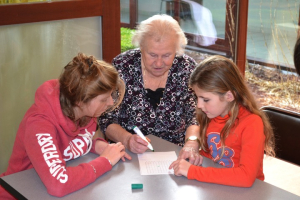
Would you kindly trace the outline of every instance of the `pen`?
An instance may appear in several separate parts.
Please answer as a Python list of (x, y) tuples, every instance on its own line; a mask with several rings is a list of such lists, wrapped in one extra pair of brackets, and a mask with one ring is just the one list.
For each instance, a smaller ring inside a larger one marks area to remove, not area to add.
[(134, 126), (133, 129), (135, 133), (148, 143), (148, 146), (147, 146), (150, 150), (154, 151), (154, 150), (152, 146), (145, 137), (141, 131), (137, 126)]

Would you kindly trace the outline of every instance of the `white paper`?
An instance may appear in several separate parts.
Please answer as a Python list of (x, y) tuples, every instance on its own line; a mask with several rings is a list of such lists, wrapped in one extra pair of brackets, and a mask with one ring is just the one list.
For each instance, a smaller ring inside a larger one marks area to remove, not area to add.
[(177, 160), (177, 156), (174, 150), (169, 152), (146, 152), (142, 154), (138, 154), (139, 163), (140, 167), (140, 171), (141, 175), (149, 175), (168, 174), (174, 174), (174, 173), (173, 169), (169, 170), (170, 165), (173, 161)]

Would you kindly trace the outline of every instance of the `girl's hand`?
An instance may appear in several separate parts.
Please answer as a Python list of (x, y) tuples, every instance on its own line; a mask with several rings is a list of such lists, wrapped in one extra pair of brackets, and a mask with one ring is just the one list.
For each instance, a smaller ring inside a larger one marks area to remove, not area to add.
[(179, 159), (175, 161), (169, 166), (169, 169), (174, 169), (174, 174), (177, 176), (183, 176), (187, 177), (188, 171), (191, 165), (192, 164), (183, 159)]
[(119, 143), (112, 144), (108, 144), (107, 146), (100, 155), (102, 157), (104, 157), (111, 161), (111, 163), (113, 166), (122, 158), (123, 161), (125, 161), (125, 157), (126, 158), (130, 160), (131, 160), (131, 158), (125, 151), (125, 149), (124, 144), (123, 146), (121, 142), (117, 142)]

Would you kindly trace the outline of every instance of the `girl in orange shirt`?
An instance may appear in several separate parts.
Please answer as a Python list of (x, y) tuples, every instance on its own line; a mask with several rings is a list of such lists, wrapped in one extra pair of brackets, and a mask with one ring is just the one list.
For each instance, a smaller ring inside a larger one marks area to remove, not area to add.
[(201, 62), (191, 75), (189, 82), (197, 96), (197, 119), (200, 125), (200, 142), (202, 150), (200, 152), (201, 155), (209, 158), (226, 168), (219, 168), (198, 166), (192, 165), (184, 159), (175, 160), (170, 166), (170, 170), (172, 167), (176, 176), (185, 176), (189, 179), (195, 179), (199, 181), (213, 183), (243, 187), (251, 187), (256, 178), (264, 181), (263, 166), (263, 160), (264, 152), (268, 155), (275, 156), (274, 147), (274, 135), (269, 122), (266, 116), (258, 107), (253, 96), (247, 87), (245, 82), (236, 65), (230, 60), (221, 56), (213, 56)]

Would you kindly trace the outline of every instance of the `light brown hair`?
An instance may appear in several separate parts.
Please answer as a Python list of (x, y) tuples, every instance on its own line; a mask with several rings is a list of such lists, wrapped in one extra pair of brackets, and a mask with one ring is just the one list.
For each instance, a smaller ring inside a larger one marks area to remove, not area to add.
[[(238, 115), (239, 105), (243, 106), (252, 113), (258, 115), (262, 119), (264, 127), (265, 143), (264, 145), (266, 154), (273, 156), (275, 156), (274, 147), (274, 133), (267, 117), (264, 112), (260, 110), (252, 94), (248, 88), (237, 66), (230, 60), (222, 56), (211, 56), (200, 63), (192, 73), (188, 84), (192, 87), (196, 86), (201, 89), (207, 92), (212, 92), (219, 95), (221, 99), (227, 91), (231, 91), (235, 99), (229, 104), (229, 120), (227, 121), (220, 134), (222, 147), (224, 153), (224, 148), (225, 140), (234, 126)], [(210, 119), (201, 110), (197, 108), (197, 119), (200, 125), (200, 135), (201, 147), (205, 150), (207, 150), (206, 132)]]
[[(110, 64), (104, 61), (98, 60), (93, 56), (88, 56), (80, 52), (76, 57), (64, 67), (64, 69), (60, 76), (59, 80), (60, 86), (60, 102), (63, 113), (72, 120), (75, 121), (74, 107), (76, 107), (79, 102), (87, 103), (97, 96), (108, 92), (113, 91), (114, 104), (109, 110), (113, 109), (118, 105), (119, 105), (123, 98), (125, 89), (124, 82), (120, 78), (116, 69)], [(82, 117), (78, 122), (79, 126), (83, 126), (87, 124), (90, 119), (86, 117)]]

